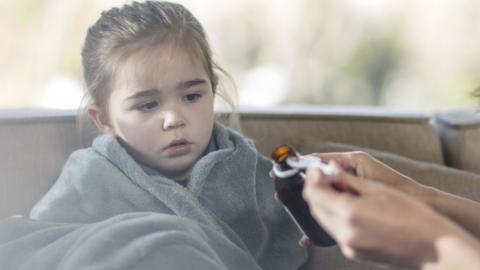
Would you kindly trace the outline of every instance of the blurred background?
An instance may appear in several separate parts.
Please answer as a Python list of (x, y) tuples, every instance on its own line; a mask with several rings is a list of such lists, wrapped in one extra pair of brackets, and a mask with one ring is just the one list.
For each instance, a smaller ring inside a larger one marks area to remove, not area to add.
[[(297, 0), (185, 0), (180, 2), (193, 12), (205, 27), (217, 60), (233, 77), (238, 88), (239, 102), (242, 106), (308, 105), (375, 106), (429, 112), (476, 104), (469, 93), (480, 84), (480, 1), (464, 0)], [(0, 108), (44, 107), (68, 109), (78, 109), (83, 93), (80, 53), (87, 28), (95, 22), (102, 10), (130, 2), (117, 0), (0, 0)]]

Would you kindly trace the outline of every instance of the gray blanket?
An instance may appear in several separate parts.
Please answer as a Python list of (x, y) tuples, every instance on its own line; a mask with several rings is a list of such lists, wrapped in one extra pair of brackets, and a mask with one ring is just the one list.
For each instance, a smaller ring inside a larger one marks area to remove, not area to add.
[(127, 213), (99, 222), (88, 224), (66, 224), (43, 222), (21, 218), (11, 218), (0, 222), (0, 255), (1, 269), (70, 270), (84, 269), (93, 270), (171, 269), (182, 270), (199, 269), (203, 270), (250, 269), (260, 270), (253, 257), (232, 243), (221, 234), (190, 220), (173, 215), (154, 213)]
[[(0, 237), (9, 229), (25, 222), (32, 228), (41, 227), (44, 223), (57, 229), (66, 230), (65, 235), (54, 233), (51, 239), (52, 243), (61, 243), (75, 254), (81, 253), (84, 257), (74, 269), (93, 269), (95, 260), (102, 261), (101, 256), (97, 258), (92, 254), (107, 254), (111, 266), (127, 263), (141, 263), (136, 253), (155, 254), (154, 259), (162, 263), (162, 269), (180, 269), (177, 264), (198, 265), (198, 256), (218, 266), (217, 268), (193, 268), (198, 269), (236, 269), (233, 264), (244, 269), (255, 269), (254, 263), (264, 269), (297, 269), (306, 259), (306, 252), (296, 244), (301, 234), (273, 196), (273, 182), (268, 176), (271, 162), (257, 153), (252, 143), (237, 133), (216, 123), (213, 139), (217, 149), (208, 153), (198, 161), (192, 170), (190, 180), (186, 187), (152, 170), (138, 164), (113, 137), (106, 135), (97, 137), (90, 148), (74, 152), (68, 160), (60, 177), (52, 188), (31, 211), (30, 218), (36, 220), (12, 219), (0, 231)], [(16, 238), (8, 237), (8, 244), (14, 249), (4, 250), (4, 240), (0, 239), (0, 256), (28, 244), (43, 243), (46, 239), (27, 229)], [(124, 223), (125, 214), (130, 221), (133, 212), (148, 212), (133, 217), (144, 221), (145, 227), (153, 231), (142, 231), (142, 226), (136, 227), (134, 222), (128, 222), (129, 226), (122, 227), (121, 233), (115, 232), (116, 222)], [(47, 251), (52, 244), (38, 245), (37, 253), (41, 252), (43, 258), (61, 257)], [(95, 235), (100, 229), (100, 237), (87, 237), (91, 249), (77, 243), (83, 243), (87, 234)], [(154, 234), (161, 234), (167, 237), (155, 242)], [(104, 242), (114, 235), (114, 244), (110, 246)], [(124, 262), (129, 256), (136, 259)], [(110, 269), (106, 265), (97, 269)], [(185, 241), (189, 237), (195, 241)], [(198, 250), (198, 254), (189, 251)]]

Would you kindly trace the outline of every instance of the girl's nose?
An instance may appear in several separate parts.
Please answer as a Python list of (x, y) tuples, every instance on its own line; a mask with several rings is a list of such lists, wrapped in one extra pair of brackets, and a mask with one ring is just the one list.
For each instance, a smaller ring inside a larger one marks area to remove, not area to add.
[(185, 120), (181, 113), (175, 110), (169, 110), (164, 113), (163, 128), (165, 131), (185, 126)]

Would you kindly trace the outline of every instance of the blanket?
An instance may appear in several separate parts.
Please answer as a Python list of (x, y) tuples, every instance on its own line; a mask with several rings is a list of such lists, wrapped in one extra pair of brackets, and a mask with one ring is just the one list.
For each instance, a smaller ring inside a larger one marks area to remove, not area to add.
[(260, 270), (251, 256), (219, 234), (205, 226), (191, 222), (187, 219), (172, 215), (153, 213), (128, 213), (119, 215), (100, 222), (83, 225), (42, 222), (23, 218), (10, 218), (0, 223), (0, 259), (3, 269), (68, 270), (79, 269), (98, 270), (165, 269), (188, 270), (193, 269), (208, 270), (247, 269)]
[[(101, 135), (94, 140), (92, 147), (74, 152), (67, 162), (58, 180), (48, 193), (34, 206), (29, 217), (39, 223), (45, 222), (50, 223), (80, 226), (74, 232), (86, 228), (95, 229), (95, 225), (128, 213), (147, 212), (182, 218), (184, 223), (208, 229), (211, 235), (218, 235), (224, 243), (232, 246), (229, 250), (240, 250), (252, 258), (255, 263), (263, 269), (297, 269), (306, 259), (306, 251), (296, 244), (301, 234), (279, 204), (273, 197), (274, 185), (268, 175), (271, 165), (270, 161), (256, 152), (253, 143), (234, 131), (215, 122), (212, 138), (218, 148), (206, 154), (194, 165), (188, 184), (184, 186), (164, 176), (160, 172), (154, 173), (135, 161), (114, 137), (107, 135)], [(222, 245), (207, 238), (201, 242), (213, 250), (222, 249)], [(80, 242), (82, 233), (69, 234), (56, 239), (61, 242), (65, 238)], [(173, 246), (182, 245), (183, 238), (179, 238), (177, 244), (171, 241)], [(189, 256), (185, 256), (185, 260), (189, 262)], [(171, 256), (173, 261), (179, 257)]]

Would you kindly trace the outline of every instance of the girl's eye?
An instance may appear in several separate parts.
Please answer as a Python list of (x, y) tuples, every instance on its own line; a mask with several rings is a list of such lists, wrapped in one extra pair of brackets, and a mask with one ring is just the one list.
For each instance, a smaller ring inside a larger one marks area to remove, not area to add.
[(196, 102), (200, 97), (201, 99), (201, 94), (195, 93), (191, 94), (189, 94), (184, 96), (183, 99), (185, 101), (191, 103)]
[(152, 110), (156, 107), (158, 106), (158, 102), (156, 101), (152, 101), (141, 105), (137, 107), (137, 109), (143, 112), (147, 112)]

